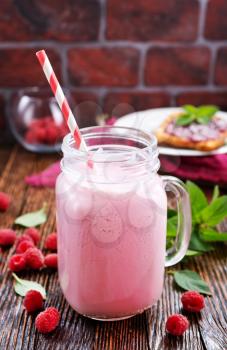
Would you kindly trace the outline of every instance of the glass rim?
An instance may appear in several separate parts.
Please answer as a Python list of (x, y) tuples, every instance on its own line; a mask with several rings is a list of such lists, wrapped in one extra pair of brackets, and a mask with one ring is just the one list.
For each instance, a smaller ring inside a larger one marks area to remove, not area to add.
[[(139, 141), (143, 146), (143, 148), (135, 147), (134, 153), (139, 153), (146, 155), (151, 155), (153, 159), (158, 158), (157, 140), (155, 135), (149, 134), (141, 130), (135, 128), (119, 126), (93, 126), (80, 129), (81, 133), (86, 141), (89, 137), (94, 137), (95, 135), (103, 137), (109, 137), (127, 140), (131, 140), (135, 142)], [(69, 133), (64, 137), (62, 145), (62, 151), (65, 157), (77, 157), (86, 160), (90, 159), (88, 153), (88, 152), (76, 149), (71, 146), (75, 143), (72, 135)], [(123, 145), (119, 144), (120, 148), (122, 146), (120, 153), (120, 159), (117, 160), (118, 163), (123, 162), (131, 156), (133, 152), (133, 149), (127, 150), (124, 149)], [(112, 162), (112, 159), (102, 159), (102, 153), (93, 159), (94, 163), (105, 163)], [(147, 156), (143, 162), (148, 161)], [(97, 147), (102, 147), (102, 145), (97, 145)]]
[[(57, 103), (56, 99), (53, 94), (53, 93), (50, 88), (51, 87), (43, 87), (31, 86), (33, 87), (28, 87), (22, 88), (13, 93), (13, 96), (21, 98), (22, 97), (27, 97), (31, 100), (39, 101), (43, 101), (45, 99), (52, 100), (50, 101), (55, 101), (57, 105)], [(67, 98), (71, 97), (70, 90), (67, 88), (63, 88), (64, 93), (66, 94)], [(41, 93), (47, 93), (47, 96), (39, 96), (38, 94)], [(38, 95), (36, 97), (35, 93), (36, 94)], [(34, 96), (31, 95), (34, 94)]]

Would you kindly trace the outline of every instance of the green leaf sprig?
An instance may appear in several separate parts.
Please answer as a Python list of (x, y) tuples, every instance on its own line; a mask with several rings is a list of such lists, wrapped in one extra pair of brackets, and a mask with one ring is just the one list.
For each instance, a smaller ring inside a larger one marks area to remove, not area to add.
[(196, 122), (200, 124), (208, 124), (212, 119), (215, 114), (219, 109), (217, 106), (213, 105), (207, 105), (196, 107), (192, 105), (184, 105), (182, 107), (184, 111), (177, 119), (176, 121), (176, 125), (181, 126), (185, 126), (191, 124), (192, 122)]
[(11, 275), (14, 277), (15, 281), (14, 286), (15, 292), (19, 295), (24, 297), (28, 291), (33, 290), (39, 291), (45, 300), (46, 298), (46, 291), (44, 287), (40, 284), (34, 281), (24, 280), (26, 279), (21, 279), (14, 273)]
[(212, 294), (207, 283), (195, 272), (190, 270), (184, 269), (186, 270), (182, 270), (174, 272), (174, 279), (177, 285), (181, 287), (182, 289), (187, 290), (191, 290), (196, 291), (203, 294), (210, 295)]
[[(219, 190), (218, 186), (215, 185), (211, 202), (209, 203), (203, 191), (194, 183), (190, 181), (187, 181), (186, 185), (190, 198), (192, 214), (192, 231), (189, 249), (186, 254), (188, 256), (193, 256), (214, 250), (216, 247), (213, 243), (223, 242), (227, 241), (227, 232), (224, 233), (217, 230), (217, 225), (227, 218), (227, 195), (220, 196)], [(172, 210), (168, 211), (167, 234), (167, 248), (171, 246), (176, 236), (177, 224), (177, 213)]]
[(42, 224), (46, 222), (47, 218), (47, 216), (46, 212), (47, 206), (45, 202), (43, 206), (40, 210), (24, 214), (18, 217), (14, 222), (14, 223), (28, 228), (30, 227), (34, 227)]

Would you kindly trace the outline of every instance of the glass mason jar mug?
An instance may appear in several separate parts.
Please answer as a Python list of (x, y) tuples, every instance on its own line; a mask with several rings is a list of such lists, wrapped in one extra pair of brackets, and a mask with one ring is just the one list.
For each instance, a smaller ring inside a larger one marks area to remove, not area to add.
[[(59, 268), (59, 279), (62, 290), (67, 300), (72, 307), (81, 314), (98, 320), (116, 320), (126, 318), (142, 312), (153, 305), (161, 296), (163, 285), (164, 267), (173, 265), (180, 261), (185, 254), (189, 243), (191, 230), (191, 212), (189, 198), (183, 184), (176, 178), (166, 176), (162, 177), (157, 174), (159, 166), (156, 138), (136, 129), (117, 127), (91, 127), (81, 130), (89, 149), (89, 153), (76, 150), (71, 136), (67, 135), (64, 139), (62, 148), (64, 156), (61, 165), (62, 171), (57, 180), (56, 189)], [(178, 212), (178, 228), (174, 246), (166, 251), (167, 201), (166, 191), (172, 191), (176, 197)]]

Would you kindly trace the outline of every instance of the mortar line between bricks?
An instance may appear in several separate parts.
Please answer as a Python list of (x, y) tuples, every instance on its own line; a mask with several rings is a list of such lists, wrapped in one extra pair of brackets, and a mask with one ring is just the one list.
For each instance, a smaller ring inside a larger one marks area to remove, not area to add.
[(217, 59), (217, 49), (215, 48), (210, 48), (211, 57), (210, 60), (209, 74), (208, 79), (208, 86), (213, 86), (215, 78), (216, 61)]
[(61, 61), (61, 70), (63, 83), (64, 87), (68, 88), (69, 86), (69, 80), (67, 68), (67, 49), (66, 49), (62, 46), (58, 48), (58, 54), (60, 55)]
[[(227, 85), (221, 87), (210, 84), (211, 85), (197, 86), (166, 86), (160, 87), (162, 86), (148, 87), (145, 86), (141, 87), (135, 87), (131, 88), (127, 87), (77, 87), (69, 86), (68, 89), (73, 93), (79, 92), (82, 93), (92, 93), (100, 98), (104, 97), (108, 93), (147, 93), (166, 93), (172, 95), (183, 93), (198, 92), (222, 93), (227, 93)], [(4, 96), (9, 97), (13, 93), (18, 91), (18, 87), (13, 88), (0, 88), (0, 93)], [(41, 89), (44, 87), (40, 87)]]
[(106, 17), (106, 1), (104, 0), (99, 0), (101, 9), (100, 17), (99, 34), (99, 43), (104, 43), (105, 41), (106, 25), (107, 18)]
[(204, 38), (205, 25), (207, 9), (207, 4), (208, 4), (207, 0), (203, 1), (200, 0), (199, 20), (198, 25), (198, 38), (201, 39), (201, 38), (204, 39), (205, 42), (207, 40), (205, 39)]
[(44, 41), (22, 42), (0, 42), (0, 49), (26, 49), (46, 48), (55, 49), (57, 50), (63, 48), (67, 49), (86, 48), (110, 48), (125, 47), (129, 47), (137, 49), (147, 49), (159, 47), (162, 48), (177, 48), (186, 47), (190, 48), (203, 46), (206, 47), (214, 47), (218, 48), (220, 47), (227, 46), (227, 40), (211, 41), (201, 37), (191, 42), (169, 42), (155, 41), (139, 42), (135, 42), (127, 40), (105, 40), (105, 39), (101, 42), (94, 41), (90, 42), (81, 42), (67, 43), (55, 41)]
[(140, 50), (139, 64), (138, 71), (138, 85), (137, 83), (138, 88), (140, 88), (144, 87), (145, 77), (145, 71), (146, 63), (147, 51), (149, 51), (145, 48), (144, 48)]

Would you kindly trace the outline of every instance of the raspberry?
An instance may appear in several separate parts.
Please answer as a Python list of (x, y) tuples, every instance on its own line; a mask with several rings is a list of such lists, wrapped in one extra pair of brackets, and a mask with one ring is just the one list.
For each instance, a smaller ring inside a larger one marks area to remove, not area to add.
[(52, 232), (54, 233), (49, 234), (46, 239), (45, 242), (45, 248), (51, 250), (57, 250), (57, 234), (56, 232)]
[(177, 336), (181, 335), (187, 330), (189, 326), (189, 322), (187, 318), (184, 316), (180, 314), (175, 314), (170, 316), (169, 316), (166, 323), (166, 330), (171, 334)]
[(3, 212), (7, 210), (9, 206), (10, 202), (11, 199), (9, 195), (3, 192), (0, 192), (0, 211), (4, 211)]
[(58, 131), (57, 127), (53, 125), (49, 126), (49, 124), (46, 128), (46, 137), (45, 141), (49, 144), (55, 144), (57, 141), (59, 132)]
[(10, 229), (0, 229), (0, 245), (3, 246), (9, 246), (13, 245), (16, 239), (16, 232), (14, 230)]
[(29, 248), (29, 249), (25, 251), (24, 255), (23, 255), (26, 261), (27, 266), (31, 268), (32, 269), (39, 269), (42, 267), (43, 267), (44, 262), (44, 258), (42, 252), (37, 248)]
[(48, 116), (44, 116), (46, 117), (42, 118), (43, 121), (43, 125), (46, 126), (50, 125), (55, 124), (53, 117), (50, 115)]
[(43, 308), (43, 298), (40, 292), (39, 292), (35, 290), (31, 290), (26, 293), (23, 304), (27, 312), (33, 312), (39, 310)]
[(23, 240), (25, 241), (21, 241), (17, 246), (16, 249), (16, 253), (21, 254), (22, 254), (27, 250), (30, 248), (34, 247), (34, 243), (33, 242), (28, 240)]
[(25, 138), (26, 142), (30, 143), (32, 144), (37, 143), (37, 139), (36, 134), (33, 130), (28, 130), (25, 135)]
[(35, 320), (35, 325), (38, 331), (42, 333), (47, 333), (51, 332), (58, 326), (60, 319), (60, 315), (57, 309), (53, 307), (49, 307), (38, 315)]
[(29, 126), (29, 129), (32, 130), (35, 128), (39, 127), (43, 127), (45, 126), (45, 122), (44, 118), (39, 118), (41, 119), (37, 119), (33, 120)]
[(24, 232), (24, 234), (30, 236), (34, 242), (35, 245), (37, 245), (40, 239), (40, 234), (39, 230), (35, 229), (37, 228), (31, 227), (29, 228), (27, 228)]
[(204, 298), (201, 294), (196, 291), (188, 291), (182, 294), (181, 301), (185, 310), (191, 312), (199, 312), (204, 308), (205, 304)]
[(45, 256), (44, 260), (44, 264), (48, 267), (53, 268), (57, 268), (57, 262), (58, 264), (57, 255), (56, 253), (51, 253), (53, 254), (49, 254)]
[(59, 138), (62, 139), (67, 133), (68, 135), (68, 129), (67, 125), (64, 124), (66, 123), (62, 123), (59, 127)]
[(40, 143), (44, 143), (46, 139), (46, 132), (44, 128), (42, 127), (37, 127), (33, 129), (33, 131), (35, 134), (35, 136), (38, 142)]
[(16, 243), (17, 247), (21, 242), (25, 241), (29, 241), (33, 243), (34, 243), (32, 238), (28, 235), (27, 234), (23, 234), (17, 238)]
[(25, 269), (26, 265), (26, 261), (23, 255), (21, 254), (15, 254), (10, 258), (8, 266), (11, 271), (15, 272), (20, 271)]

